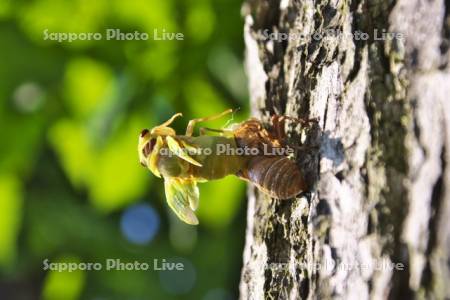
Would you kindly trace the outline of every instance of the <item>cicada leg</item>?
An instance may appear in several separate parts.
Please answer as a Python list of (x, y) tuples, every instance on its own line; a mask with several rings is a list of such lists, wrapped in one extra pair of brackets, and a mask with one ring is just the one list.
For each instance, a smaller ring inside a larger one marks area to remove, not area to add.
[(300, 124), (303, 126), (310, 126), (311, 123), (316, 123), (319, 121), (316, 119), (304, 119), (281, 115), (274, 115), (271, 117), (272, 127), (271, 134), (277, 139), (281, 141), (286, 141), (287, 137), (285, 129), (285, 120), (289, 120), (295, 123)]
[(157, 127), (166, 127), (170, 125), (175, 119), (182, 116), (182, 113), (178, 113), (174, 115), (168, 120), (162, 124)]
[(271, 119), (272, 127), (273, 125), (271, 132), (275, 138), (281, 141), (285, 141), (286, 137), (285, 126), (285, 116), (277, 115), (273, 115)]
[(219, 114), (207, 117), (194, 119), (190, 120), (187, 127), (185, 136), (192, 136), (194, 129), (195, 124), (201, 122), (210, 121), (218, 119), (226, 115), (234, 112), (234, 110), (233, 109), (229, 109)]
[(156, 135), (165, 135), (172, 136), (176, 135), (176, 134), (175, 130), (169, 127), (168, 126), (177, 118), (182, 116), (182, 114), (180, 113), (178, 113), (174, 115), (168, 120), (162, 124), (155, 127), (151, 130), (151, 134)]
[(153, 135), (160, 136), (175, 136), (176, 134), (175, 130), (169, 127), (154, 127), (151, 132)]
[(224, 136), (234, 136), (234, 134), (232, 130), (224, 129), (216, 129), (205, 127), (200, 127), (199, 129), (200, 135), (207, 135), (207, 132), (210, 132), (219, 133)]

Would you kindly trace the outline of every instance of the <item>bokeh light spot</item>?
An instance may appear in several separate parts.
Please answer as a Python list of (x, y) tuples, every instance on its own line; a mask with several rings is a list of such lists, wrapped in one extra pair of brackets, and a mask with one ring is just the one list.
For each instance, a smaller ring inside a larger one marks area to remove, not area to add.
[[(64, 271), (56, 271), (51, 270), (47, 272), (46, 277), (44, 281), (44, 286), (42, 292), (42, 300), (57, 300), (61, 299), (70, 300), (75, 300), (80, 299), (80, 296), (85, 286), (86, 282), (86, 272), (78, 269), (79, 270), (71, 271), (66, 270)], [(59, 259), (58, 258), (56, 263), (61, 263), (66, 264), (73, 263), (78, 264), (82, 262), (78, 257), (67, 256)]]
[(121, 228), (122, 232), (127, 239), (129, 241), (136, 244), (145, 244), (151, 241), (155, 236), (159, 228), (160, 219), (157, 213), (150, 205), (146, 204), (137, 204), (127, 209), (123, 214), (121, 220)]
[(30, 113), (35, 111), (40, 108), (43, 102), (44, 102), (44, 98), (43, 91), (41, 87), (35, 83), (31, 82), (26, 82), (17, 87), (13, 95), (14, 102), (17, 108), (22, 112), (26, 113)]

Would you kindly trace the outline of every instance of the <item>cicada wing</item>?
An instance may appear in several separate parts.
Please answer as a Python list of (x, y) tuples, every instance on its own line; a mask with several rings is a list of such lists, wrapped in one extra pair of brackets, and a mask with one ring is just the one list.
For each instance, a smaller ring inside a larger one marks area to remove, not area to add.
[(191, 180), (183, 184), (184, 187), (187, 192), (189, 203), (190, 208), (194, 211), (197, 210), (199, 203), (199, 189), (196, 183), (196, 182)]
[(177, 156), (186, 161), (192, 164), (197, 166), (202, 167), (202, 164), (201, 164), (188, 155), (185, 150), (181, 147), (175, 138), (171, 137), (172, 136), (167, 136), (166, 138), (167, 144), (171, 152), (172, 152)]
[(194, 153), (199, 150), (195, 145), (192, 145), (185, 141), (182, 140), (180, 141), (184, 148), (193, 153)]
[(187, 224), (196, 225), (199, 223), (197, 218), (194, 213), (194, 210), (197, 208), (199, 200), (199, 193), (198, 188), (195, 181), (189, 180), (183, 180), (172, 178), (165, 178), (164, 181), (166, 198), (168, 203), (171, 208), (179, 218)]

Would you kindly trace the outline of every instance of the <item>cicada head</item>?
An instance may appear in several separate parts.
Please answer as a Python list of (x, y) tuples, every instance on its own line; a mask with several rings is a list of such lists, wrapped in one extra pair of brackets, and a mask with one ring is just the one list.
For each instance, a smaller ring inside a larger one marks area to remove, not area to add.
[(181, 113), (178, 113), (173, 116), (167, 121), (160, 125), (155, 127), (150, 130), (146, 129), (142, 130), (139, 137), (138, 148), (139, 158), (141, 165), (150, 169), (155, 176), (161, 177), (156, 165), (159, 150), (163, 147), (166, 136), (175, 136), (176, 134), (175, 130), (169, 126), (174, 120), (176, 118), (182, 115)]
[(149, 157), (155, 146), (157, 137), (151, 135), (149, 130), (147, 129), (143, 129), (145, 130), (142, 130), (139, 136), (138, 148), (139, 154), (139, 159), (141, 164), (145, 167), (147, 167), (147, 162)]

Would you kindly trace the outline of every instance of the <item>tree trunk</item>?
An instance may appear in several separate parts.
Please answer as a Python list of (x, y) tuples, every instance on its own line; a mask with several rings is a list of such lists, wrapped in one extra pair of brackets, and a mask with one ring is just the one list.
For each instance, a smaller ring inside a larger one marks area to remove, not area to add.
[[(450, 68), (449, 64), (450, 2), (443, 0), (280, 0), (248, 0), (243, 7), (245, 18), (246, 66), (249, 78), (252, 114), (267, 122), (272, 114), (318, 119), (318, 125), (303, 129), (289, 123), (287, 129), (293, 142), (303, 146), (296, 157), (307, 179), (310, 189), (293, 200), (273, 200), (249, 186), (248, 221), (240, 290), (242, 299), (370, 299), (450, 298)], [(383, 33), (398, 33), (394, 39), (381, 39)]]

